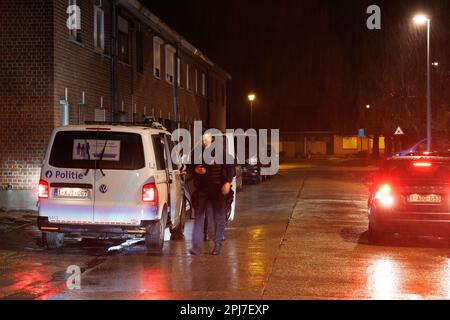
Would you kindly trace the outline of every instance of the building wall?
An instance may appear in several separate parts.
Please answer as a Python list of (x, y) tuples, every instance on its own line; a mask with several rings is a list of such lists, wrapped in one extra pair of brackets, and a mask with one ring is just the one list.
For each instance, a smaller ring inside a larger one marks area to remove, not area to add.
[[(76, 124), (95, 119), (95, 110), (104, 108), (106, 120), (111, 120), (111, 88), (112, 52), (111, 48), (112, 20), (112, 0), (101, 0), (105, 20), (104, 50), (96, 49), (94, 43), (94, 5), (101, 2), (97, 0), (76, 0), (81, 12), (81, 27), (75, 40), (66, 27), (68, 0), (1, 0), (0, 5), (0, 46), (8, 50), (0, 50), (0, 143), (2, 150), (0, 154), (0, 188), (31, 189), (37, 185), (40, 166), (52, 129), (61, 125), (60, 101), (68, 99), (70, 124)], [(127, 120), (141, 121), (144, 115), (152, 115), (163, 120), (173, 119), (174, 86), (165, 80), (165, 45), (169, 43), (176, 48), (174, 41), (121, 6), (118, 14), (128, 21), (129, 63), (118, 61), (118, 92), (117, 111), (125, 111)], [(213, 125), (225, 130), (225, 106), (218, 106), (216, 100), (210, 101), (209, 95), (215, 94), (216, 86), (209, 86), (212, 66), (203, 59), (180, 47), (179, 52), (181, 70), (180, 86), (176, 91), (181, 125), (188, 128), (194, 120), (203, 120), (207, 126), (208, 108), (213, 108)], [(161, 80), (153, 75), (153, 36), (159, 36), (164, 42), (161, 48)], [(143, 70), (137, 69), (138, 48), (136, 38), (139, 31), (142, 35)], [(216, 71), (213, 76), (217, 81), (226, 83), (226, 76)], [(206, 75), (207, 95), (202, 95), (202, 74)], [(186, 68), (189, 64), (190, 90), (186, 88)], [(195, 69), (197, 73), (198, 91), (195, 90)]]
[[(202, 74), (207, 75), (207, 67), (196, 60), (185, 52), (181, 51), (180, 54), (181, 63), (180, 88), (178, 89), (179, 105), (179, 109), (181, 121), (185, 122), (189, 125), (195, 120), (200, 120), (207, 121), (207, 113), (208, 103), (207, 96), (202, 96)], [(189, 69), (189, 90), (187, 87), (187, 69)], [(197, 91), (195, 87), (195, 78), (197, 75)], [(189, 64), (189, 68), (185, 67)]]
[[(82, 92), (84, 90), (87, 113), (87, 120), (93, 120), (94, 108), (100, 107), (101, 96), (103, 96), (103, 104), (107, 114), (107, 119), (110, 119), (111, 99), (111, 44), (109, 40), (111, 33), (111, 6), (109, 1), (103, 0), (102, 7), (105, 12), (105, 43), (105, 52), (101, 53), (94, 48), (94, 13), (93, 8), (95, 1), (91, 0), (78, 0), (82, 15), (81, 44), (69, 39), (69, 33), (65, 26), (67, 16), (65, 2), (59, 2), (55, 25), (59, 27), (56, 33), (58, 48), (57, 58), (56, 87), (57, 94), (55, 105), (64, 97), (65, 88), (68, 88), (71, 108), (71, 123), (79, 123), (78, 106), (81, 101)], [(175, 45), (167, 40), (159, 32), (154, 30), (124, 8), (119, 8), (119, 15), (129, 22), (129, 63), (118, 61), (118, 94), (117, 111), (126, 113), (126, 117), (129, 121), (133, 120), (133, 113), (137, 113), (134, 120), (141, 121), (144, 115), (153, 116), (157, 119), (168, 119), (173, 120), (174, 86), (165, 80), (166, 65), (165, 48), (166, 44)], [(201, 95), (201, 74), (207, 72), (206, 66), (186, 53), (180, 50), (181, 68), (181, 86), (178, 90), (178, 103), (180, 116), (188, 119), (190, 124), (195, 119), (201, 119), (206, 120), (207, 110), (207, 98)], [(161, 47), (161, 78), (156, 78), (153, 73), (153, 39), (156, 35), (164, 41)], [(197, 70), (199, 89), (197, 93), (193, 90), (187, 91), (185, 88), (186, 66), (188, 62), (190, 69), (192, 88), (194, 84), (194, 70)], [(143, 70), (137, 70), (137, 61), (138, 49), (136, 45), (136, 39), (138, 31), (142, 34)]]
[[(283, 154), (284, 158), (290, 159), (297, 158), (301, 157), (305, 155), (305, 145), (304, 141), (283, 141), (280, 150)], [(308, 141), (306, 151), (311, 155), (323, 155), (323, 156), (327, 155), (327, 143), (323, 141)]]
[[(373, 151), (373, 138), (365, 137), (367, 138), (360, 138), (356, 136), (350, 136), (346, 137), (335, 135), (334, 138), (334, 155), (348, 155), (357, 154), (361, 152), (365, 152), (371, 154)], [(385, 147), (384, 144), (384, 137), (380, 137), (379, 143), (380, 150), (383, 153)], [(344, 139), (348, 140), (344, 144)], [(350, 145), (353, 144), (353, 147)]]
[(209, 96), (210, 109), (209, 118), (211, 127), (216, 128), (223, 131), (226, 129), (226, 81), (218, 74), (214, 72), (210, 72), (209, 75), (208, 89), (211, 94)]
[[(285, 133), (281, 135), (280, 152), (285, 159), (299, 158), (305, 156), (305, 136), (307, 141), (306, 150), (309, 155), (326, 156), (324, 155), (347, 156), (356, 155), (362, 152), (369, 154), (373, 154), (373, 138), (369, 137), (361, 138), (357, 136), (342, 136), (329, 133), (325, 135), (320, 133), (315, 135), (310, 133)], [(380, 137), (379, 143), (380, 153), (383, 154), (385, 148), (384, 137)]]
[(305, 153), (309, 155), (333, 155), (334, 134), (331, 132), (282, 132), (280, 136), (280, 152), (283, 157), (287, 159), (304, 157)]
[[(94, 120), (94, 108), (100, 108), (102, 98), (107, 118), (110, 119), (111, 96), (111, 61), (110, 52), (111, 22), (110, 5), (109, 1), (102, 1), (105, 12), (105, 52), (97, 51), (94, 47), (93, 31), (94, 27), (94, 14), (93, 10), (94, 2), (89, 0), (76, 1), (81, 11), (81, 30), (76, 31), (80, 34), (81, 43), (70, 37), (69, 32), (66, 26), (68, 1), (64, 0), (54, 1), (54, 41), (55, 45), (54, 52), (54, 100), (52, 104), (55, 113), (59, 115), (59, 101), (65, 99), (66, 87), (69, 106), (71, 124), (78, 124), (84, 120)], [(84, 117), (79, 118), (79, 106), (82, 102), (82, 91), (85, 97)], [(60, 126), (60, 120), (58, 116), (55, 126)]]
[(54, 111), (51, 107), (54, 101), (53, 92), (53, 83), (54, 59), (52, 38), (53, 30), (52, 16), (53, 12), (53, 0), (1, 0), (0, 5), (0, 141), (0, 189), (12, 188), (17, 189), (25, 188), (30, 189), (37, 185), (37, 177), (45, 148), (55, 121)]

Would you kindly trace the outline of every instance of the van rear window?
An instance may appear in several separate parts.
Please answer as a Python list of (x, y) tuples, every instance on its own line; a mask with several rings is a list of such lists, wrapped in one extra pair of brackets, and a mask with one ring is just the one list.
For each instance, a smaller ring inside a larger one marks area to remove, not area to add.
[(97, 168), (115, 170), (137, 170), (145, 167), (145, 161), (142, 140), (139, 134), (119, 132), (75, 131), (61, 131), (56, 134), (52, 147), (49, 163), (52, 166), (60, 168), (81, 168), (85, 169), (89, 168), (93, 169)]

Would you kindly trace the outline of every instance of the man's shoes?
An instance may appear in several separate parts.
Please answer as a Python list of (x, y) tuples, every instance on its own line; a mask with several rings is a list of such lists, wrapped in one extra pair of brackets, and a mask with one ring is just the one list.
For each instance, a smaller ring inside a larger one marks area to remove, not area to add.
[(216, 255), (214, 256), (220, 255), (221, 247), (221, 245), (215, 245), (213, 252), (212, 250), (212, 255)]
[(197, 255), (195, 256), (200, 255), (202, 254), (201, 250), (200, 250), (197, 248), (191, 248), (193, 249), (189, 249), (191, 250), (189, 251), (191, 255)]

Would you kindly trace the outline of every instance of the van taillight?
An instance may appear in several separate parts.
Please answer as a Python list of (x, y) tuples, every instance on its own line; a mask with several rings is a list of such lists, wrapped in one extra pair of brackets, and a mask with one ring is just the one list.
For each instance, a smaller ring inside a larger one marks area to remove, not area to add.
[(158, 197), (156, 185), (152, 183), (150, 184), (144, 185), (143, 189), (142, 190), (142, 201), (145, 202), (155, 203), (157, 200), (157, 195)]
[(49, 186), (48, 182), (44, 181), (45, 180), (41, 180), (39, 181), (38, 190), (38, 198), (41, 199), (47, 199), (49, 196)]

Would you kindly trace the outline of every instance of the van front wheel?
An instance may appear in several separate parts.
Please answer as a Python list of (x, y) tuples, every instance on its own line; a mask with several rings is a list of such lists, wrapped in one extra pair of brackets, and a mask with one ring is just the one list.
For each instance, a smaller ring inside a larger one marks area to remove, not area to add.
[(48, 249), (57, 249), (63, 246), (64, 240), (64, 235), (63, 233), (49, 232), (44, 232), (43, 235), (44, 241)]

